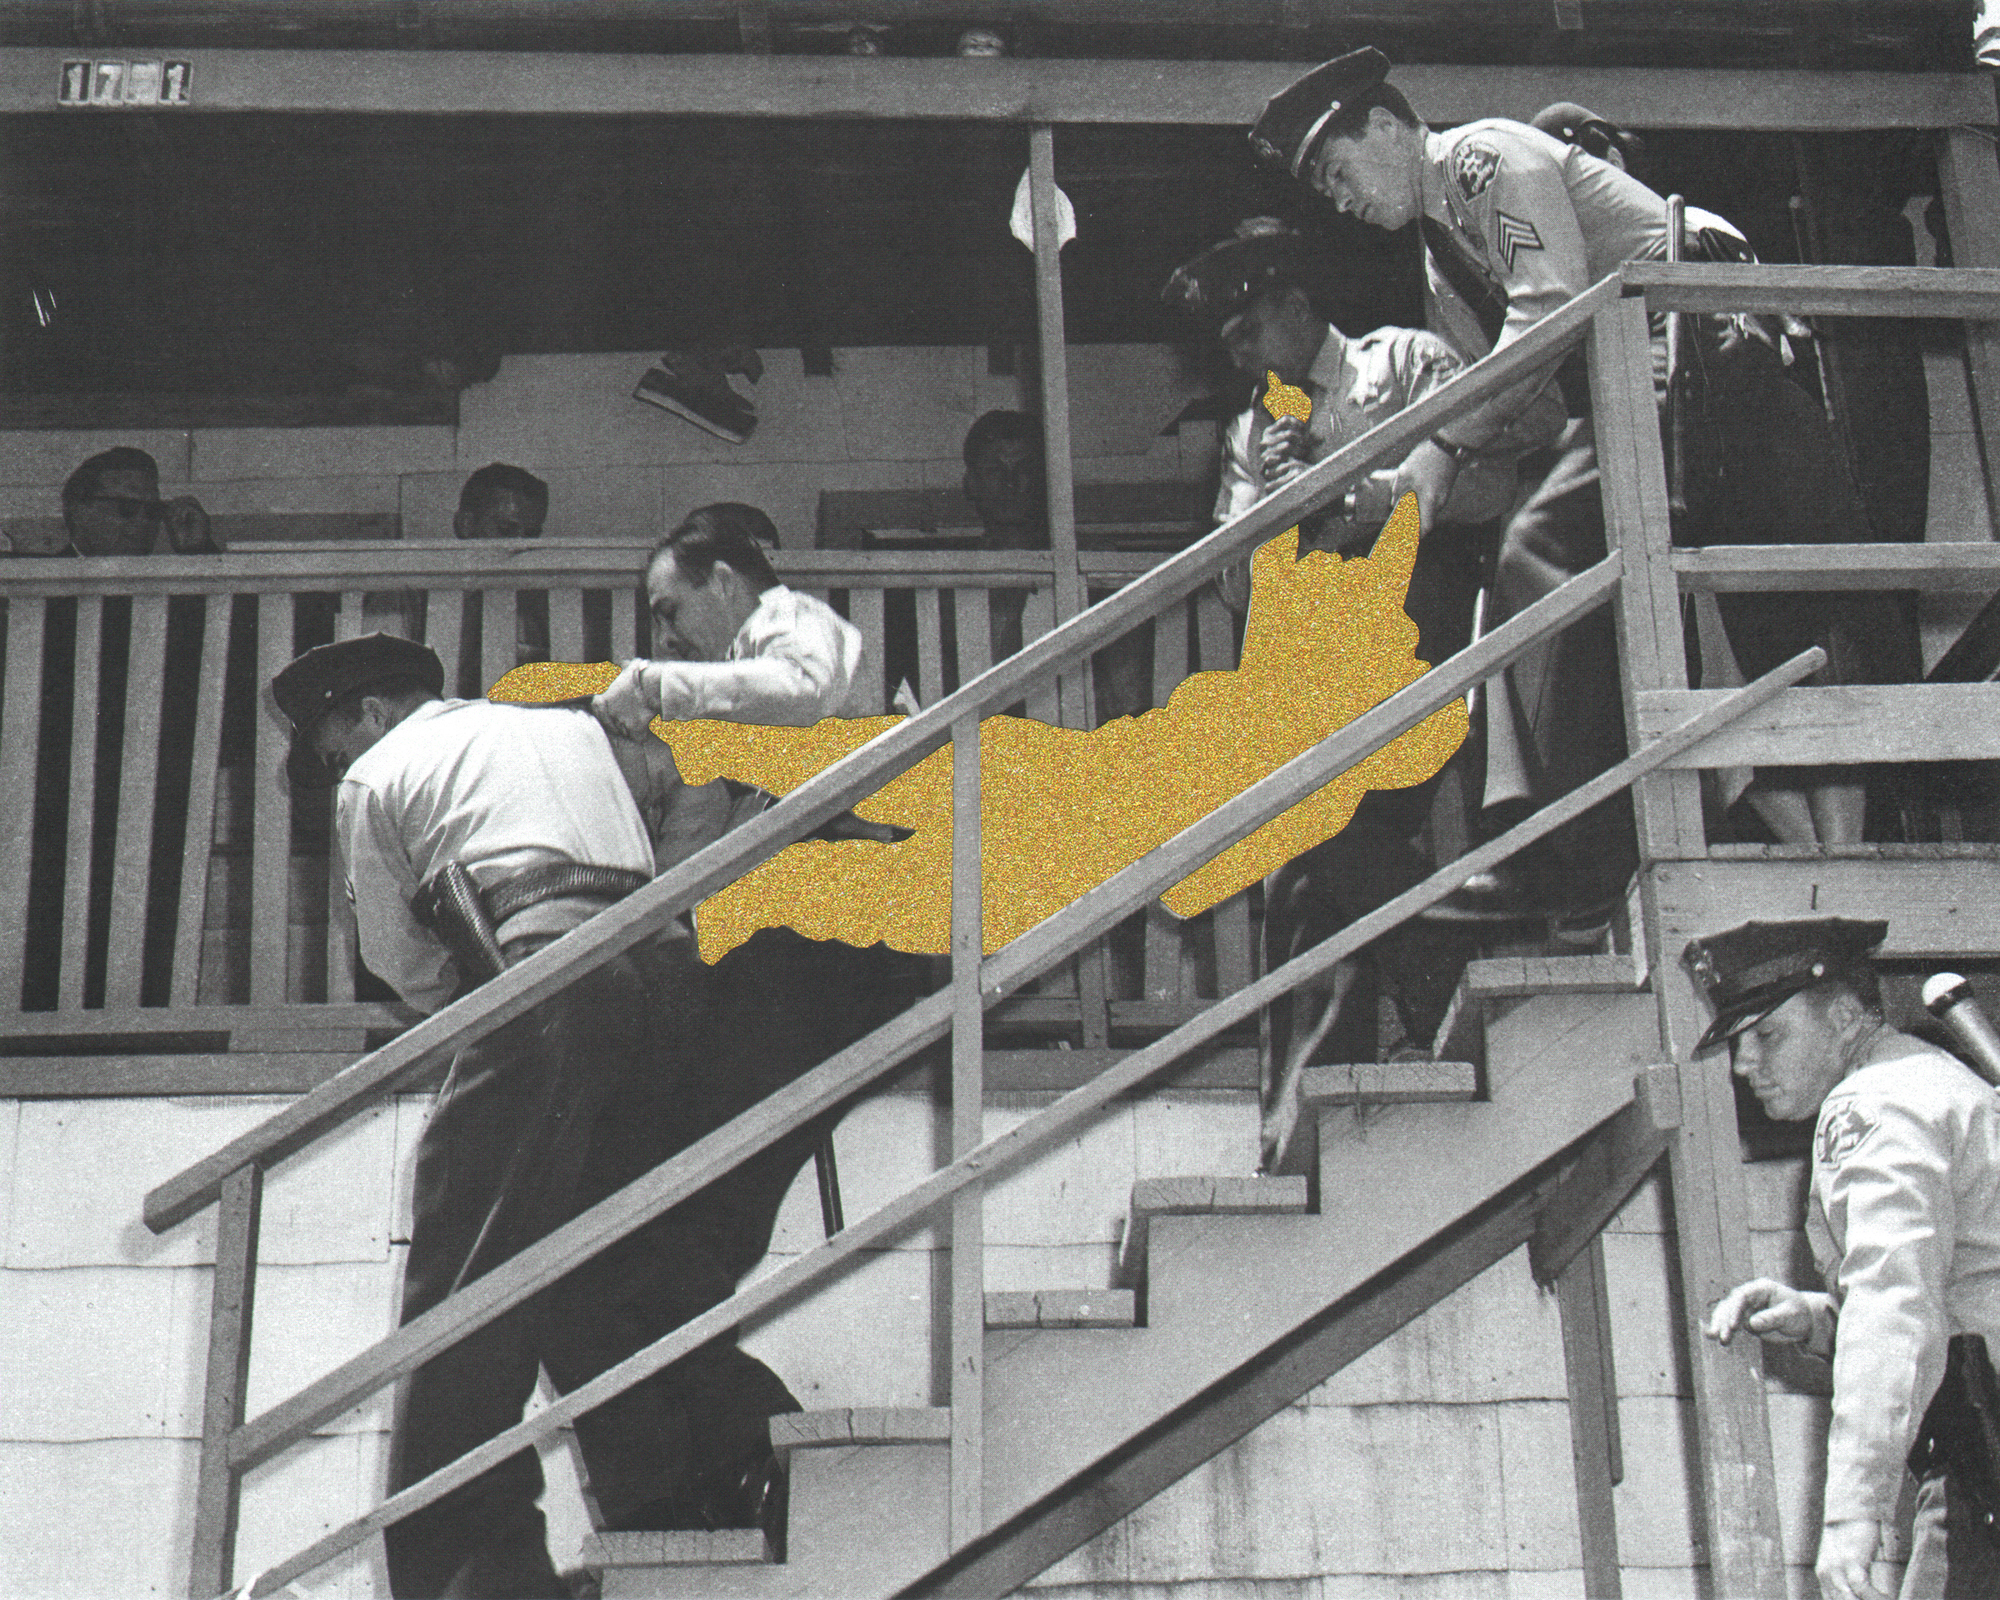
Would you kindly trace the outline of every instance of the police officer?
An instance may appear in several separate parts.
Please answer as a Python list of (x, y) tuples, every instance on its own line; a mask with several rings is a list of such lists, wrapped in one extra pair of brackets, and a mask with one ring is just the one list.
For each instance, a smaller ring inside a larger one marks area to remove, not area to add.
[[(1420, 330), (1386, 327), (1351, 339), (1315, 311), (1310, 295), (1307, 251), (1301, 237), (1272, 218), (1253, 218), (1175, 271), (1162, 296), (1220, 342), (1257, 397), (1226, 429), (1216, 521), (1235, 517), (1270, 491), (1450, 380), (1464, 364), (1443, 340)], [(1271, 1010), (1273, 1083), (1267, 1085), (1267, 1147), (1283, 1138), (1291, 1077), (1309, 1064), (1376, 1059), (1378, 991), (1389, 989), (1411, 1041), (1429, 1041), (1466, 952), (1448, 949), (1449, 935), (1427, 925), (1411, 925), (1388, 937), (1322, 989), (1304, 990), (1275, 1002)], [(1438, 778), (1410, 788), (1369, 793), (1343, 832), (1279, 869), (1266, 883), (1266, 968), (1275, 968), (1416, 882), (1430, 867), (1415, 843), (1426, 821)], [(1481, 522), (1499, 515), (1513, 496), (1515, 458), (1528, 446), (1548, 442), (1565, 424), (1561, 408), (1552, 399), (1523, 418), (1456, 481), (1441, 525), (1428, 531), (1418, 546), (1405, 609), (1419, 631), (1418, 658), (1437, 664), (1468, 643), (1481, 566)], [(1394, 464), (1365, 479), (1346, 512), (1320, 513), (1301, 525), (1300, 548), (1366, 555), (1390, 511)], [(1264, 402), (1271, 377), (1309, 396), (1309, 417), (1275, 416)], [(1223, 597), (1239, 612), (1249, 603), (1248, 562), (1223, 575)]]
[[(288, 772), (294, 784), (338, 784), (335, 838), (355, 909), (362, 958), (419, 1010), (430, 1012), (495, 968), (522, 960), (652, 877), (655, 843), (606, 732), (587, 711), (441, 699), (443, 666), (425, 645), (374, 633), (307, 651), (272, 680), (273, 698), (295, 728)], [(700, 966), (684, 926), (636, 945), (458, 1054), (419, 1145), (402, 1314), (405, 1322), (670, 1156), (842, 1042), (730, 1003), (728, 978)], [(407, 1380), (392, 1439), (390, 1490), (408, 1487), (518, 1420), (540, 1365), (567, 1392), (724, 1298), (765, 1251), (779, 1203), (811, 1146), (808, 1133), (781, 1142), (427, 1363)], [(776, 1375), (724, 1336), (577, 1419), (592, 1486), (612, 1528), (745, 1526), (770, 1515), (777, 1480), (766, 1419), (798, 1405)], [(563, 1592), (546, 1552), (536, 1457), (526, 1450), (386, 1531), (391, 1588), (398, 1596), (524, 1596)], [(423, 889), (462, 868), (479, 914), (454, 915)]]
[[(1886, 923), (1831, 919), (1746, 924), (1690, 943), (1684, 956), (1716, 1014), (1696, 1050), (1728, 1044), (1733, 1066), (1774, 1119), (1816, 1118), (1807, 1233), (1827, 1291), (1802, 1291), (1763, 1277), (1735, 1287), (1702, 1324), (1705, 1335), (1726, 1344), (1739, 1330), (1831, 1360), (1834, 1396), (1817, 1573), (1828, 1600), (1878, 1596), (1869, 1571), (1896, 1508), (1912, 1444), (1923, 1444), (1913, 1551), (1900, 1593), (1906, 1597), (2000, 1594), (2000, 1552), (1991, 1541), (1992, 1477), (1960, 1448), (1969, 1434), (1964, 1389), (2000, 1339), (2000, 1098), (1961, 1061), (1886, 1023), (1870, 955), (1886, 934)], [(1958, 1343), (1967, 1334), (1985, 1340), (1976, 1350)]]
[[(1327, 63), (1272, 99), (1251, 134), (1257, 152), (1365, 223), (1393, 230), (1415, 220), (1424, 234), (1431, 324), (1469, 357), (1512, 343), (1544, 316), (1625, 261), (1667, 256), (1667, 207), (1661, 196), (1605, 160), (1513, 120), (1483, 118), (1438, 135), (1428, 131), (1386, 76), (1389, 62), (1376, 50), (1361, 50)], [(1685, 542), (1834, 542), (1866, 538), (1865, 522), (1816, 405), (1779, 375), (1776, 356), (1735, 318), (1694, 318), (1688, 354), (1702, 439), (1686, 483)], [(1509, 616), (1603, 554), (1603, 526), (1589, 423), (1579, 420), (1569, 456), (1515, 514), (1502, 544), (1495, 595), (1499, 615)], [(1592, 671), (1576, 671), (1579, 651), (1609, 650), (1609, 635), (1570, 632), (1547, 662), (1513, 678), (1540, 755), (1551, 776), (1586, 777), (1623, 751), (1609, 656), (1596, 656)], [(1842, 608), (1816, 597), (1733, 596), (1724, 620), (1745, 672), (1754, 675), (1812, 643), (1828, 648), (1827, 682), (1868, 681), (1867, 627), (1845, 627)], [(1405, 462), (1403, 479), (1428, 510), (1441, 503), (1464, 457), (1556, 376), (1552, 367), (1503, 392), (1450, 425)], [(1793, 789), (1793, 838), (1836, 843), (1860, 837), (1860, 786), (1816, 775), (1804, 785), (1767, 773), (1766, 787)], [(1687, 252), (1691, 259), (1743, 259), (1739, 237), (1698, 228)], [(1558, 717), (1575, 732), (1567, 761), (1551, 744), (1548, 723)], [(1540, 798), (1570, 785), (1538, 784)], [(1665, 380), (1663, 339), (1654, 365)]]

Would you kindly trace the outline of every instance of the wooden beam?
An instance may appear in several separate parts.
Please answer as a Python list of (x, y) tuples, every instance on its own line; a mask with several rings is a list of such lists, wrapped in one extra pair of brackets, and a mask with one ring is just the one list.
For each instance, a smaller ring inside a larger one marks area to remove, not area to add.
[[(1182, 60), (863, 58), (817, 55), (645, 55), (616, 53), (191, 49), (193, 104), (166, 116), (242, 111), (379, 113), (919, 119), (1056, 124), (1149, 123), (1248, 127), (1267, 99), (1301, 75), (1303, 63)], [(1394, 76), (1425, 119), (1443, 125), (1495, 114), (1525, 119), (1550, 101), (1577, 97), (1623, 127), (1741, 132), (1953, 127), (1993, 120), (1991, 85), (1976, 74), (1410, 65)], [(77, 50), (17, 48), (0, 51), (0, 113), (46, 113), (70, 117), (127, 114), (57, 106), (61, 67)]]
[(1719, 592), (1818, 591), (1891, 588), (1990, 590), (2000, 584), (2000, 543), (1946, 541), (1932, 544), (1757, 545), (1720, 546), (1672, 551), (1671, 564), (1687, 589)]
[(228, 1440), (243, 1418), (249, 1367), (263, 1179), (261, 1170), (252, 1166), (232, 1175), (226, 1186), (220, 1207), (208, 1342), (202, 1435), (190, 1567), (189, 1600), (206, 1600), (231, 1588), (241, 1478), (228, 1459)]
[[(984, 1005), (979, 978), (984, 957), (981, 831), (981, 743), (978, 717), (966, 716), (953, 728), (952, 961), (952, 1068), (951, 1155), (957, 1160), (984, 1141), (983, 1116), (986, 1102), (983, 1053)], [(983, 1187), (975, 1183), (960, 1191), (952, 1203), (948, 1348), (950, 1421), (949, 1547), (963, 1546), (984, 1529), (984, 1453), (983, 1449), (985, 1305)]]
[(1616, 1388), (1601, 1236), (1593, 1232), (1586, 1247), (1564, 1268), (1557, 1285), (1567, 1387), (1584, 1588), (1586, 1600), (1621, 1600), (1622, 1590), (1613, 1488), (1623, 1475)]
[(355, 1052), (302, 1051), (178, 1054), (137, 1052), (114, 1055), (62, 1055), (0, 1056), (0, 1098), (118, 1098), (301, 1093), (319, 1086), (353, 1062)]
[(1963, 860), (1854, 859), (1665, 862), (1656, 867), (1662, 971), (1681, 972), (1681, 953), (1689, 939), (1730, 928), (1746, 920), (1838, 916), (1886, 919), (1890, 927), (1881, 952), (1888, 959), (2000, 959), (2000, 873), (1987, 864), (1971, 868)]
[(2000, 270), (1966, 264), (1953, 268), (1695, 263), (1633, 260), (1619, 269), (1627, 289), (1644, 292), (1650, 309), (1695, 312), (1788, 312), (1799, 315), (1942, 318), (1990, 321), (2000, 318)]
[[(185, 837), (182, 846), (182, 874), (172, 964), (170, 998), (174, 1007), (191, 1006), (198, 1000), (210, 865), (214, 834), (223, 693), (202, 694), (196, 708)], [(205, 599), (201, 662), (204, 683), (224, 682), (230, 624), (235, 601), (228, 597), (210, 596)], [(352, 999), (351, 990), (338, 998)]]
[[(1959, 269), (2000, 269), (2000, 177), (1991, 133), (1980, 127), (1953, 125), (1940, 135), (1938, 142), (1939, 184), (1955, 266)], [(1991, 321), (1966, 327), (1966, 359), (1991, 527), (2000, 529), (2000, 326)], [(1967, 122), (1990, 125), (1990, 111)]]
[[(2000, 684), (1796, 687), (1675, 760), (1675, 767), (1708, 768), (1742, 765), (1806, 765), (2000, 758)], [(1645, 739), (1681, 722), (1722, 690), (1667, 690), (1640, 693), (1635, 737)]]

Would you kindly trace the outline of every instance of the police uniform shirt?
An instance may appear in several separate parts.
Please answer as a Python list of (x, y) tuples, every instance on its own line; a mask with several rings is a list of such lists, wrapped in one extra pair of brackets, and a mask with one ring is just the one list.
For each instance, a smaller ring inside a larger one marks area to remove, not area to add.
[[(1305, 386), (1314, 404), (1307, 428), (1311, 460), (1319, 461), (1453, 379), (1465, 364), (1442, 338), (1422, 330), (1386, 327), (1350, 340), (1332, 325), (1310, 368)], [(1260, 454), (1263, 437), (1273, 420), (1260, 398), (1230, 423), (1224, 435), (1222, 477), (1213, 515), (1218, 524), (1240, 513), (1268, 493), (1262, 477)], [(1482, 448), (1496, 457), (1550, 443), (1560, 431), (1566, 416), (1553, 393), (1531, 407)], [(1394, 462), (1377, 470), (1393, 470)]]
[(723, 662), (661, 662), (654, 680), (659, 688), (658, 714), (670, 720), (711, 719), (802, 727), (838, 712), (846, 699), (863, 655), (860, 631), (819, 599), (775, 583), (760, 594), (757, 606), (738, 631)]
[(1834, 1402), (1828, 1449), (1825, 1518), (1889, 1520), (1894, 1516), (1908, 1450), (1945, 1369), (1947, 1339), (1961, 1332), (1983, 1334), (1991, 1351), (2000, 1356), (2000, 1096), (1955, 1058), (1928, 1052), (1866, 1065), (1840, 1082), (1822, 1104), (1815, 1133), (1808, 1239), (1838, 1311), (1833, 1354)]
[[(413, 1006), (426, 1013), (442, 1007), (455, 990), (455, 973), (442, 943), (416, 920), (409, 906), (421, 883), (450, 861), (463, 863), (482, 890), (523, 869), (562, 860), (653, 873), (653, 844), (604, 731), (587, 712), (441, 699), (419, 707), (352, 763), (338, 788), (336, 824), (363, 960)], [(560, 933), (580, 924), (597, 906), (557, 898), (526, 910), (507, 923), (502, 937)]]
[[(1519, 339), (1531, 326), (1628, 260), (1667, 257), (1667, 202), (1620, 168), (1519, 122), (1484, 118), (1441, 134), (1426, 132), (1421, 174), (1430, 321), (1469, 360)], [(1478, 443), (1518, 414), (1541, 390), (1549, 375), (1541, 374), (1492, 398), (1448, 430), (1460, 443)], [(1485, 286), (1505, 310), (1496, 337), (1435, 257), (1441, 247), (1454, 251), (1456, 270)], [(1737, 232), (1719, 217), (1690, 208), (1685, 221), (1689, 234), (1709, 226), (1733, 235)]]
[[(1330, 324), (1304, 384), (1313, 404), (1307, 427), (1311, 460), (1321, 460), (1455, 376), (1464, 364), (1443, 340), (1425, 331), (1385, 327), (1351, 340)], [(1230, 422), (1224, 437), (1222, 478), (1214, 512), (1218, 524), (1244, 511), (1267, 493), (1260, 462), (1261, 440), (1274, 419), (1261, 403), (1261, 398)]]

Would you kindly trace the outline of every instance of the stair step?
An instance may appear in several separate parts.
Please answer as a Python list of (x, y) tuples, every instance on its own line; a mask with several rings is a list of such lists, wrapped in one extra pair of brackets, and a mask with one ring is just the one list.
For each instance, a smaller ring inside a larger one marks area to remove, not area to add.
[(770, 1418), (769, 1428), (773, 1449), (782, 1459), (795, 1449), (838, 1447), (860, 1444), (907, 1444), (948, 1443), (951, 1437), (949, 1408), (890, 1407), (886, 1408), (842, 1408), (781, 1414)]
[(1478, 1067), (1471, 1062), (1418, 1060), (1409, 1062), (1333, 1064), (1305, 1069), (1300, 1078), (1300, 1099), (1305, 1109), (1359, 1105), (1419, 1103), (1471, 1100), (1479, 1096)]
[(1632, 953), (1567, 956), (1508, 956), (1477, 959), (1468, 963), (1436, 1038), (1432, 1054), (1440, 1061), (1462, 1059), (1484, 1064), (1484, 1009), (1489, 1001), (1555, 993), (1631, 993), (1644, 991), (1648, 981), (1643, 967)]
[(992, 1291), (985, 1295), (985, 1321), (988, 1329), (1017, 1328), (1105, 1328), (1134, 1326), (1136, 1319), (1136, 1297), (1130, 1289), (1090, 1290)]
[(1309, 1202), (1306, 1176), (1188, 1176), (1145, 1179), (1133, 1186), (1129, 1224), (1121, 1253), (1120, 1275), (1131, 1283), (1142, 1279), (1151, 1219), (1157, 1216), (1223, 1214), (1300, 1214), (1307, 1211)]
[(760, 1528), (705, 1531), (599, 1532), (588, 1535), (581, 1548), (581, 1565), (598, 1570), (629, 1568), (762, 1565), (770, 1559), (765, 1533)]

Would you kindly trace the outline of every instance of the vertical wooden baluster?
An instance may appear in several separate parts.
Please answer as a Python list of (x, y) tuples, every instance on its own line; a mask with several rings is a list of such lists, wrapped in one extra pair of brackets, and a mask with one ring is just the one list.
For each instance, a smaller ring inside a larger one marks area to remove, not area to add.
[[(978, 717), (966, 716), (953, 725), (952, 1030), (952, 1153), (954, 1160), (983, 1141), (983, 1010), (980, 987), (983, 946), (980, 804), (980, 734)], [(983, 1190), (972, 1184), (955, 1196), (952, 1207), (950, 1276), (951, 1546), (959, 1548), (983, 1531), (983, 1355), (984, 1333)]]
[(646, 613), (640, 609), (638, 592), (630, 587), (612, 590), (610, 598), (610, 659), (621, 663), (635, 654), (643, 655), (650, 651), (650, 630), (643, 637), (639, 632), (639, 618)]
[(517, 664), (518, 595), (513, 589), (486, 589), (480, 595), (482, 630), (481, 677), (476, 693), (482, 697)]
[[(257, 722), (255, 767), (252, 775), (253, 807), (251, 876), (250, 999), (258, 1005), (282, 1004), (289, 997), (290, 853), (291, 796), (283, 768), (290, 740), (276, 718), (260, 717)], [(259, 692), (294, 656), (294, 599), (288, 594), (257, 595)]]
[[(1249, 984), (1252, 970), (1247, 892), (1237, 894), (1215, 907), (1211, 914), (1215, 948), (1217, 996), (1226, 996)], [(1238, 665), (1232, 618), (1212, 586), (1200, 591), (1194, 602), (1202, 671), (1231, 671)]]
[(0, 688), (0, 996), (10, 1008), (20, 1005), (24, 975), (29, 879), (34, 852), (33, 822), (41, 728), (41, 702), (46, 603), (41, 597), (14, 597), (7, 600), (6, 673)]
[[(326, 968), (328, 1002), (352, 1001), (356, 995), (357, 935), (353, 909), (347, 899), (339, 841), (333, 834), (338, 820), (330, 804), (327, 873)], [(364, 618), (366, 599), (361, 593), (344, 594), (336, 619), (335, 634), (337, 641), (356, 637), (366, 630)]]
[(443, 667), (446, 698), (455, 698), (461, 693), (460, 672), (464, 617), (468, 596), (458, 590), (434, 589), (427, 593), (424, 607), (425, 619), (425, 642), (439, 658)]
[(131, 646), (123, 718), (123, 749), (115, 844), (105, 1003), (113, 1009), (138, 1005), (141, 986), (144, 933), (152, 852), (164, 685), (168, 598), (164, 593), (138, 596), (132, 601)]
[(89, 887), (96, 818), (96, 744), (99, 719), (104, 603), (100, 595), (79, 596), (76, 607), (73, 710), (71, 728), (69, 811), (65, 861), (63, 923), (58, 992), (59, 1009), (70, 1011), (82, 1008), (91, 897)]
[(208, 1600), (232, 1587), (235, 1539), (240, 1498), (240, 1478), (229, 1463), (229, 1437), (244, 1420), (262, 1196), (262, 1170), (253, 1165), (231, 1174), (224, 1182), (219, 1202), (217, 1253), (212, 1292), (201, 1445), (189, 1587), (190, 1600)]
[(848, 714), (859, 716), (882, 715), (887, 709), (891, 686), (886, 684), (886, 636), (885, 593), (881, 587), (850, 587), (850, 619), (863, 636), (863, 661), (846, 709)]
[(550, 628), (549, 639), (550, 660), (562, 662), (582, 662), (585, 658), (583, 591), (579, 588), (564, 588), (548, 591), (548, 600)]
[(927, 707), (936, 703), (944, 694), (940, 592), (936, 587), (925, 587), (915, 592), (919, 661), (919, 680), (916, 687), (922, 704)]
[(956, 625), (956, 654), (960, 688), (964, 687), (992, 667), (991, 614), (987, 590), (980, 587), (965, 586), (954, 590)]
[[(1022, 642), (1024, 647), (1051, 631), (1055, 624), (1055, 599), (1051, 589), (1039, 583), (1028, 594), (1024, 605), (1022, 625)], [(1053, 724), (1061, 724), (1061, 708), (1056, 685), (1045, 682), (1029, 689), (1026, 699), (1026, 710), (1030, 717)]]
[[(1174, 1001), (1182, 998), (1182, 963), (1186, 932), (1184, 923), (1155, 900), (1146, 908), (1145, 968), (1144, 991), (1150, 1001)], [(1164, 707), (1173, 691), (1188, 674), (1189, 609), (1191, 601), (1172, 604), (1155, 619), (1153, 704)]]
[(201, 687), (193, 736), (188, 811), (170, 990), (170, 1002), (177, 1007), (197, 1004), (215, 824), (215, 808), (231, 613), (235, 598), (225, 593), (206, 595), (199, 682)]

